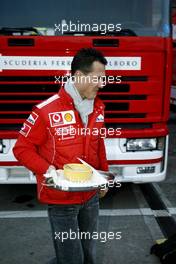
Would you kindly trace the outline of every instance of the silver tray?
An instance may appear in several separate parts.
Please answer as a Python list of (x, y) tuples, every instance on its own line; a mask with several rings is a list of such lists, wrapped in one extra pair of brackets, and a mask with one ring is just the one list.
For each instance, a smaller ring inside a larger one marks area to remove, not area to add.
[[(78, 183), (71, 182), (65, 179), (62, 181), (61, 179), (60, 183), (56, 184), (53, 182), (53, 178), (47, 178), (46, 181), (46, 186), (49, 188), (64, 191), (73, 192), (90, 191), (100, 189), (105, 189), (109, 186), (109, 182), (113, 182), (116, 175), (112, 174), (114, 173), (102, 171), (98, 171), (99, 175), (95, 175), (95, 173), (93, 173), (93, 177), (97, 177), (101, 177), (99, 183), (97, 182), (99, 181), (94, 181), (95, 179), (93, 178), (92, 181), (85, 183), (87, 182), (81, 183), (82, 182)], [(60, 173), (63, 170), (59, 170)], [(61, 178), (63, 176), (62, 174)]]

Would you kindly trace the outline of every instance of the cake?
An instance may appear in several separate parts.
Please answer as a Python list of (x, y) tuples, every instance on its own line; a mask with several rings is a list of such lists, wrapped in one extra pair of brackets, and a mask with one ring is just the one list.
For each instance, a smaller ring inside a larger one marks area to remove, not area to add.
[(84, 182), (90, 180), (92, 176), (92, 170), (87, 166), (83, 164), (71, 163), (69, 164), (65, 164), (63, 168), (64, 170), (64, 176), (67, 180), (75, 182)]

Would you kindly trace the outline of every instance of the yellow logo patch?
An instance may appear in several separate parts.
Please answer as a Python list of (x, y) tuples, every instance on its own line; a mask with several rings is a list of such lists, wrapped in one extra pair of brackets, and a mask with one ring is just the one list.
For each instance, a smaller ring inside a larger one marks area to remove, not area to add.
[(67, 122), (71, 122), (73, 118), (73, 117), (70, 113), (66, 113), (64, 116), (64, 118)]

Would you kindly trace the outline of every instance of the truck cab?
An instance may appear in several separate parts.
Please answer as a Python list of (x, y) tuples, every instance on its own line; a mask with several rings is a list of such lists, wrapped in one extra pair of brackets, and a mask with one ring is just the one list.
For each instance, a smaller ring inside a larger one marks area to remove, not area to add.
[(57, 92), (63, 84), (64, 77), (68, 76), (70, 72), (70, 63), (76, 51), (83, 47), (93, 47), (102, 51), (108, 61), (106, 69), (106, 77), (113, 76), (113, 81), (107, 81), (103, 89), (99, 92), (99, 96), (105, 104), (105, 125), (107, 130), (112, 128), (121, 132), (115, 135), (108, 134), (105, 140), (106, 152), (110, 170), (116, 174), (119, 181), (139, 183), (165, 180), (167, 169), (168, 145), (168, 129), (167, 124), (169, 113), (171, 79), (172, 69), (172, 46), (170, 12), (170, 0), (117, 0), (86, 2), (77, 0), (73, 2), (69, 1), (60, 3), (52, 0), (48, 3), (41, 1), (30, 1), (30, 5), (21, 0), (13, 2), (2, 0), (0, 14), (0, 123), (0, 183), (35, 183), (35, 175), (20, 165), (16, 160), (12, 152), (19, 131), (25, 119), (29, 116), (33, 106), (48, 98)]

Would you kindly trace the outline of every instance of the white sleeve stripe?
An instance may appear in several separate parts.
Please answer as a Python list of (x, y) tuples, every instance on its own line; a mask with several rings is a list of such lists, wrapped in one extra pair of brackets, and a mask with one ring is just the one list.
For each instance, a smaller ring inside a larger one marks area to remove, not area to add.
[(35, 106), (40, 109), (51, 102), (59, 98), (59, 96), (60, 95), (56, 94), (52, 96), (43, 102), (37, 105)]

